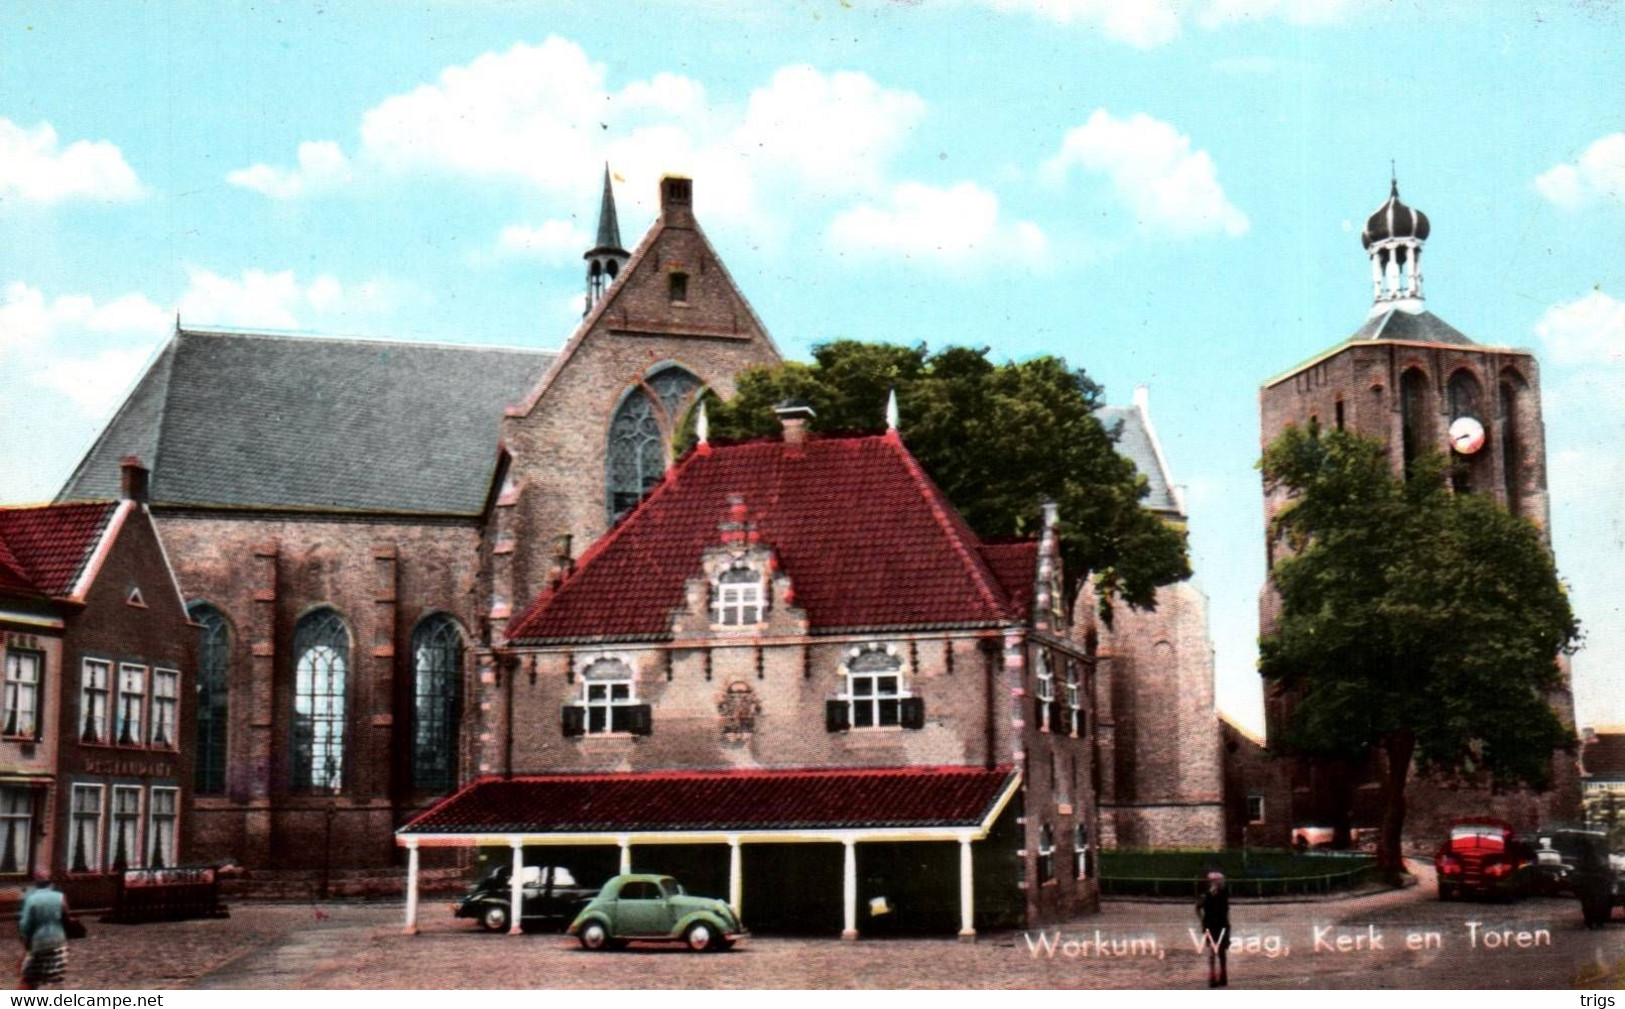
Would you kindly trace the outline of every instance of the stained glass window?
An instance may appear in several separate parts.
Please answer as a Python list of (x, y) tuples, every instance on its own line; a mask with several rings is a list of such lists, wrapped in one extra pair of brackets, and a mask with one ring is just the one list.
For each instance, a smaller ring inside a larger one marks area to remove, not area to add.
[(342, 618), (332, 609), (322, 609), (302, 617), (295, 634), (295, 697), (292, 728), (293, 786), (300, 789), (336, 792), (342, 787), (349, 639), (348, 630)]
[(644, 494), (661, 481), (666, 464), (666, 455), (655, 405), (643, 390), (633, 390), (617, 411), (611, 425), (608, 456), (609, 484), (609, 513), (611, 522), (633, 508)]
[(444, 792), (451, 789), (455, 782), (456, 724), (459, 704), (463, 646), (461, 632), (453, 619), (437, 614), (421, 622), (413, 634), (415, 719), (414, 724), (414, 783), (417, 788)]
[(218, 794), (224, 791), (227, 755), (228, 677), (230, 649), (229, 629), (223, 614), (213, 606), (203, 603), (192, 606), (191, 617), (199, 624), (198, 683), (198, 700), (196, 717), (195, 786), (199, 794)]
[(690, 397), (701, 386), (698, 378), (683, 368), (673, 365), (662, 369), (647, 380), (649, 387), (653, 389), (663, 408), (669, 425), (674, 427)]

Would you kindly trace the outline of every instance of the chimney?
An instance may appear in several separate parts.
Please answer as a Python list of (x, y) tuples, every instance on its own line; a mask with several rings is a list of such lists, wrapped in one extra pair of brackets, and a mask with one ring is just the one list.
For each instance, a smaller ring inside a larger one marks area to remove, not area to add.
[(806, 426), (808, 421), (817, 415), (812, 407), (803, 400), (794, 399), (781, 402), (774, 407), (774, 412), (779, 418), (783, 427), (782, 438), (785, 445), (799, 450), (805, 444), (807, 436)]
[(693, 225), (692, 196), (692, 180), (686, 176), (668, 175), (661, 179), (660, 192), (661, 216), (668, 225)]
[(121, 499), (143, 504), (147, 503), (149, 496), (149, 472), (137, 456), (125, 456), (121, 461)]

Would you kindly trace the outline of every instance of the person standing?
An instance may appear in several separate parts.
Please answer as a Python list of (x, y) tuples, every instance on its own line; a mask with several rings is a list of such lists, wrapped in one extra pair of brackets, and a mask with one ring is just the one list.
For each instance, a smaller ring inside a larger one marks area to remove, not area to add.
[(19, 930), (25, 953), (21, 967), (21, 988), (35, 989), (47, 984), (60, 984), (65, 976), (67, 946), (66, 923), (68, 915), (68, 906), (64, 895), (55, 888), (49, 872), (42, 871), (35, 874), (36, 886), (25, 899), (19, 917)]
[(1223, 874), (1216, 871), (1207, 873), (1205, 887), (1198, 900), (1196, 910), (1204, 934), (1203, 943), (1208, 951), (1209, 987), (1227, 986), (1227, 952), (1230, 942), (1229, 897)]

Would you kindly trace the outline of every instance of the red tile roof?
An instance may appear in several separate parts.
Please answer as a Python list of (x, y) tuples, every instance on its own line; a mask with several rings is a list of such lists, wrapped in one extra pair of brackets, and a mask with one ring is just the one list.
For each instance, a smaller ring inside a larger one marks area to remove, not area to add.
[(983, 544), (980, 551), (983, 558), (1005, 591), (1016, 616), (1025, 622), (1029, 617), (1036, 583), (1039, 545), (1036, 538)]
[(883, 768), (660, 772), (482, 778), (400, 827), (399, 834), (524, 833), (573, 833), (603, 831), (789, 830), (979, 826), (1015, 780), (1011, 767), (916, 766)]
[(9, 587), (16, 591), (34, 590), (49, 596), (69, 595), (99, 541), (119, 503), (108, 501), (11, 508), (0, 508), (0, 587)]
[(632, 514), (585, 553), (575, 574), (559, 588), (543, 592), (511, 626), (507, 636), (515, 642), (652, 639), (669, 637), (673, 612), (685, 603), (685, 581), (701, 576), (704, 550), (721, 542), (718, 524), (729, 517), (730, 495), (741, 497), (762, 544), (773, 550), (813, 631), (989, 625), (1009, 622), (1019, 611), (984, 559), (980, 541), (895, 435), (811, 439), (798, 450), (776, 440), (720, 446), (690, 453)]
[(1625, 733), (1598, 732), (1593, 739), (1585, 743), (1582, 758), (1583, 768), (1589, 776), (1619, 778), (1625, 777)]

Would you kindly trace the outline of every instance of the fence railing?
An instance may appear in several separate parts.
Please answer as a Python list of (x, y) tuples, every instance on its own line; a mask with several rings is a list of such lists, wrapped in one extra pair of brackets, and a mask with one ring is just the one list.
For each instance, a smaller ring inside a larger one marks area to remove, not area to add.
[[(1272, 877), (1228, 876), (1225, 883), (1232, 895), (1240, 897), (1263, 897), (1326, 894), (1362, 885), (1376, 870), (1372, 863), (1339, 872), (1300, 876)], [(1197, 877), (1136, 877), (1103, 875), (1100, 880), (1101, 894), (1115, 896), (1196, 897), (1203, 880)]]

